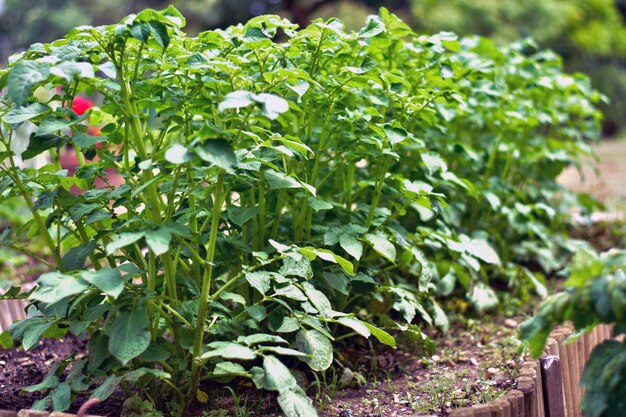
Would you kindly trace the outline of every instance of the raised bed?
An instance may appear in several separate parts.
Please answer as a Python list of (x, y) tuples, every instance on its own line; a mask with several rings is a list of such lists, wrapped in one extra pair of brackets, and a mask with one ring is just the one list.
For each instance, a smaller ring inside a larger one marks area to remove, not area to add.
[(511, 390), (498, 399), (489, 403), (472, 407), (456, 409), (451, 413), (449, 417), (584, 417), (579, 409), (583, 392), (578, 383), (585, 364), (595, 346), (611, 338), (611, 325), (600, 325), (590, 332), (581, 336), (574, 343), (565, 343), (566, 339), (572, 334), (573, 328), (565, 327), (554, 330), (546, 345), (543, 356), (537, 361), (527, 361), (521, 366), (516, 389)]
[[(581, 336), (574, 343), (565, 343), (566, 339), (572, 334), (573, 328), (568, 326), (554, 330), (546, 345), (543, 356), (538, 360), (529, 360), (521, 365), (519, 375), (516, 380), (516, 389), (511, 390), (498, 399), (488, 403), (471, 407), (455, 409), (449, 417), (583, 417), (580, 411), (580, 404), (583, 392), (578, 383), (585, 363), (589, 357), (593, 348), (604, 341), (611, 338), (611, 325), (599, 325), (592, 331)], [(24, 302), (19, 299), (9, 301), (0, 301), (0, 331), (6, 330), (12, 321), (24, 318)], [(0, 417), (71, 417), (75, 415), (63, 413), (52, 413), (28, 410), (14, 411), (0, 411)]]

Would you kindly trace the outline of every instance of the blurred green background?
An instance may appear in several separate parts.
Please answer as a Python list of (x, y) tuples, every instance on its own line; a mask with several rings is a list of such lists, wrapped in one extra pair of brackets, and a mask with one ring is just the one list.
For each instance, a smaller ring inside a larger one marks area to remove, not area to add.
[(172, 3), (184, 13), (188, 22), (187, 31), (191, 34), (204, 30), (239, 23), (259, 14), (276, 13), (285, 16), (302, 25), (315, 18), (335, 16), (341, 18), (348, 28), (358, 28), (369, 14), (384, 6), (400, 16), (418, 31), (429, 33), (445, 30), (464, 35), (477, 34), (489, 36), (503, 43), (530, 36), (543, 48), (550, 48), (562, 55), (567, 71), (580, 71), (590, 75), (596, 87), (611, 100), (604, 108), (606, 119), (604, 127), (606, 136), (613, 136), (626, 129), (626, 0), (353, 0), (93, 0), (0, 0), (0, 59), (3, 64), (10, 54), (23, 49), (36, 42), (49, 42), (62, 36), (75, 26), (109, 24), (119, 21), (122, 17), (147, 7), (163, 8)]

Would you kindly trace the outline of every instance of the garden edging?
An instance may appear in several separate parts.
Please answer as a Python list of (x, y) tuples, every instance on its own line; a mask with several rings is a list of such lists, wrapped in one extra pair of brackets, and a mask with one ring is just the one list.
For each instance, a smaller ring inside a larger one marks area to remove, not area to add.
[(578, 383), (585, 364), (595, 346), (611, 338), (611, 326), (603, 324), (595, 327), (591, 332), (582, 335), (572, 343), (564, 343), (573, 332), (571, 325), (555, 329), (548, 340), (542, 357), (538, 360), (530, 360), (523, 363), (516, 381), (516, 388), (497, 399), (488, 403), (465, 408), (456, 409), (450, 413), (450, 417), (583, 417), (580, 408), (583, 391)]

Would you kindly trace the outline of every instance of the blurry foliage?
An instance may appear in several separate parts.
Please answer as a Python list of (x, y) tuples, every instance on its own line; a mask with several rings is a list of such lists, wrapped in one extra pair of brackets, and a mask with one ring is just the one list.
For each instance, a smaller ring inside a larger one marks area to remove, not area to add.
[(417, 28), (426, 32), (451, 31), (461, 34), (479, 34), (493, 38), (498, 42), (507, 42), (530, 36), (543, 47), (551, 48), (564, 57), (565, 67), (571, 71), (580, 71), (590, 75), (594, 84), (609, 97), (610, 103), (603, 109), (606, 115), (605, 132), (611, 134), (626, 127), (623, 116), (626, 109), (626, 73), (624, 69), (626, 54), (626, 28), (623, 15), (626, 3), (622, 0), (529, 0), (521, 2), (516, 0), (452, 0), (444, 2), (432, 0), (413, 0), (412, 8)]

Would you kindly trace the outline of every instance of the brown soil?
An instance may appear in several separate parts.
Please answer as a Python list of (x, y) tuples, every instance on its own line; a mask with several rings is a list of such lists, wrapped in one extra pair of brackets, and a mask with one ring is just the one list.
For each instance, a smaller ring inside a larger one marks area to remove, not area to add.
[[(452, 408), (488, 401), (500, 395), (512, 386), (521, 358), (515, 336), (515, 319), (489, 323), (489, 317), (483, 317), (480, 322), (468, 321), (470, 325), (454, 325), (448, 335), (434, 335), (437, 348), (435, 355), (423, 355), (423, 351), (389, 350), (374, 352), (363, 347), (350, 350), (339, 360), (355, 371), (351, 381), (347, 373), (327, 371), (320, 391), (311, 373), (297, 375), (323, 417), (365, 417), (425, 415), (447, 416)], [(41, 382), (51, 364), (73, 353), (85, 354), (85, 342), (73, 337), (62, 341), (45, 340), (30, 352), (13, 349), (0, 351), (0, 409), (16, 410), (27, 407), (44, 395), (21, 392), (21, 388)], [(187, 415), (218, 417), (237, 415), (274, 415), (278, 412), (273, 394), (267, 393), (260, 399), (259, 393), (249, 381), (234, 381), (229, 385), (237, 395), (238, 401), (224, 386), (206, 385), (202, 389), (210, 394), (209, 404), (195, 406)], [(115, 397), (89, 410), (90, 415), (120, 416), (121, 398)], [(366, 379), (372, 382), (358, 386), (358, 378)], [(80, 399), (74, 403), (78, 406), (86, 399)]]
[[(31, 407), (34, 401), (44, 398), (46, 394), (36, 393), (27, 393), (20, 389), (40, 383), (44, 378), (52, 364), (66, 358), (72, 354), (82, 355), (86, 354), (86, 343), (74, 337), (68, 337), (64, 340), (57, 340), (47, 339), (43, 340), (34, 348), (27, 352), (15, 348), (0, 350), (0, 410), (18, 410)], [(112, 398), (112, 400), (91, 409), (89, 413), (104, 416), (119, 416), (121, 403), (119, 399)], [(76, 412), (78, 407), (74, 407), (71, 411)], [(80, 406), (81, 401), (75, 403)]]

